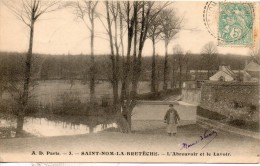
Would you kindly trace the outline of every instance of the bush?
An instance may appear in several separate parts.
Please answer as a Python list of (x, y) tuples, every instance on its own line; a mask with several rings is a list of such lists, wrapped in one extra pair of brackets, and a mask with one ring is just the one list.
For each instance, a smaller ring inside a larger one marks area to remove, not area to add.
[(53, 113), (56, 114), (78, 114), (83, 112), (81, 111), (86, 111), (86, 104), (84, 104), (80, 101), (78, 93), (69, 91), (70, 92), (63, 92), (57, 95), (55, 105), (53, 107)]
[(109, 96), (110, 95), (105, 95), (101, 96), (101, 106), (103, 107), (107, 107), (111, 105), (112, 104), (111, 99)]
[[(19, 105), (19, 101), (12, 98), (10, 98), (0, 101), (0, 109), (1, 113), (9, 115), (18, 115), (18, 113), (21, 109), (21, 105)], [(39, 108), (39, 103), (34, 99), (36, 98), (30, 98), (28, 102), (27, 108), (26, 111), (26, 115), (34, 114), (34, 113), (38, 112)]]
[(108, 112), (111, 112), (112, 106), (109, 97), (105, 96), (102, 98), (101, 99), (101, 105), (99, 105), (96, 103), (92, 104), (88, 102), (85, 103), (81, 102), (79, 93), (77, 92), (70, 91), (66, 92), (63, 92), (57, 95), (55, 105), (52, 106), (52, 112), (53, 114), (66, 115), (85, 115), (96, 116), (103, 115)]

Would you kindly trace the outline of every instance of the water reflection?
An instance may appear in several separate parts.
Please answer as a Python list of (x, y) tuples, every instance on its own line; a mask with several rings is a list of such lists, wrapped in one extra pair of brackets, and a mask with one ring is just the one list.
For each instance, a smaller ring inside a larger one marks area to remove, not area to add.
[[(98, 117), (92, 118), (89, 117), (82, 119), (82, 117), (75, 117), (69, 116), (71, 117), (60, 117), (44, 118), (26, 117), (24, 123), (24, 131), (31, 134), (35, 136), (41, 137), (56, 136), (75, 135), (92, 133), (96, 133), (99, 132), (108, 128), (113, 128), (111, 127), (117, 128), (117, 125), (113, 121), (106, 119)], [(16, 122), (4, 119), (0, 119), (0, 121), (1, 127), (12, 128), (12, 133), (14, 132), (13, 130), (16, 125)]]

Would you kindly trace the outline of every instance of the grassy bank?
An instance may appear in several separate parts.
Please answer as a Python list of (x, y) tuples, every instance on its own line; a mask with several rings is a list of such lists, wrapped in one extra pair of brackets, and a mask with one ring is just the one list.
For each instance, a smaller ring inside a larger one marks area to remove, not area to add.
[(137, 96), (137, 100), (164, 100), (170, 97), (171, 96), (177, 95), (181, 94), (181, 90), (179, 89), (169, 89), (167, 90), (163, 90), (156, 93), (155, 92), (151, 92), (139, 94)]
[(203, 108), (199, 106), (197, 110), (197, 114), (200, 116), (213, 120), (219, 121), (226, 124), (242, 129), (249, 130), (255, 132), (259, 132), (259, 122), (248, 121), (240, 119), (233, 119), (232, 117), (228, 117), (223, 115), (216, 112), (211, 111)]

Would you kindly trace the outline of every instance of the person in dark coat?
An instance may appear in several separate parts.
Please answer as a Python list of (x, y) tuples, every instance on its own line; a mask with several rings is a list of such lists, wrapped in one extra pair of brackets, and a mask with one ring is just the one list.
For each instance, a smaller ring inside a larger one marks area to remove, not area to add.
[(174, 135), (176, 135), (177, 131), (177, 124), (179, 123), (180, 119), (178, 112), (174, 109), (173, 104), (170, 104), (169, 107), (170, 107), (168, 111), (166, 113), (164, 119), (165, 123), (167, 123), (167, 128), (166, 130), (169, 136)]

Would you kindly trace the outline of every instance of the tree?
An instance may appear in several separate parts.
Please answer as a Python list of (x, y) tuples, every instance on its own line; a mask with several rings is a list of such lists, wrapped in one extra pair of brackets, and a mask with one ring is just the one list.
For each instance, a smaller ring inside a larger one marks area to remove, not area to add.
[[(123, 73), (120, 99), (121, 103), (121, 107), (123, 108), (123, 114), (128, 124), (121, 120), (125, 128), (124, 131), (129, 133), (131, 130), (131, 117), (132, 111), (135, 105), (135, 99), (137, 92), (137, 86), (141, 72), (141, 68), (142, 52), (145, 41), (147, 37), (147, 33), (149, 25), (150, 13), (154, 2), (138, 2), (136, 1), (132, 2), (126, 1), (128, 2), (122, 2), (123, 9), (120, 8), (120, 22), (122, 21), (122, 15), (126, 21), (127, 39), (127, 49), (126, 58), (123, 58), (124, 67), (123, 68)], [(131, 62), (131, 50), (133, 50), (133, 62)], [(132, 88), (129, 87), (132, 82)], [(125, 11), (124, 15), (121, 11)], [(122, 24), (120, 23), (120, 30)], [(136, 41), (139, 37), (138, 42)], [(132, 43), (133, 39), (135, 41)]]
[(189, 50), (188, 53), (187, 51), (184, 57), (184, 63), (186, 68), (185, 75), (185, 80), (188, 81), (189, 77), (188, 79), (189, 68), (190, 58), (191, 54)]
[[(120, 35), (121, 45), (123, 46), (123, 33), (121, 10), (120, 3), (118, 2), (110, 2), (106, 1), (105, 3), (104, 1), (106, 8), (106, 12), (107, 28), (104, 24), (101, 18), (99, 17), (100, 20), (103, 24), (107, 32), (109, 37), (111, 54), (110, 57), (112, 65), (112, 78), (111, 80), (113, 88), (113, 99), (114, 107), (118, 106), (119, 98), (118, 89), (119, 91), (119, 86), (120, 66), (120, 58), (119, 51), (118, 32), (118, 18), (120, 18)], [(114, 24), (114, 35), (112, 29), (112, 28), (112, 24)], [(123, 53), (123, 49), (122, 47), (122, 51)], [(112, 14), (112, 19), (111, 17)]]
[(39, 19), (41, 16), (47, 13), (53, 12), (61, 8), (58, 1), (52, 1), (30, 0), (23, 0), (19, 1), (11, 0), (5, 1), (3, 1), (6, 6), (11, 10), (18, 19), (28, 27), (30, 31), (29, 36), (29, 46), (26, 57), (24, 76), (23, 85), (23, 90), (20, 102), (20, 110), (18, 114), (17, 122), (16, 135), (18, 137), (20, 136), (23, 129), (24, 119), (25, 113), (28, 105), (29, 91), (30, 84), (31, 78), (31, 70), (33, 51), (34, 32), (35, 28), (35, 24)]
[[(137, 92), (137, 84), (139, 80), (141, 71), (142, 60), (141, 62), (142, 57), (142, 53), (145, 42), (149, 35), (148, 34), (150, 33), (148, 33), (154, 23), (156, 22), (159, 15), (162, 10), (171, 4), (171, 2), (159, 3), (148, 1), (146, 2), (140, 2), (139, 4), (140, 12), (140, 16), (136, 18), (141, 21), (136, 21), (135, 33), (133, 60), (134, 59), (133, 65), (133, 69), (132, 94), (135, 98), (135, 96)], [(139, 38), (137, 47), (136, 42), (137, 35)], [(154, 55), (154, 60), (155, 58), (155, 53)], [(138, 50), (135, 48), (138, 47)], [(138, 55), (137, 57), (135, 56)]]
[(213, 69), (216, 67), (217, 53), (217, 49), (216, 45), (212, 42), (208, 42), (210, 43), (205, 44), (202, 49), (201, 54), (202, 52), (202, 60), (206, 66), (207, 72), (207, 77), (209, 80), (210, 74), (211, 74)]
[(159, 17), (156, 17), (153, 21), (152, 23), (151, 21), (150, 27), (148, 31), (148, 38), (152, 40), (152, 46), (153, 50), (152, 57), (152, 66), (151, 83), (151, 92), (156, 92), (157, 94), (158, 90), (156, 87), (156, 86), (158, 83), (157, 77), (156, 74), (156, 55), (155, 48), (156, 40), (158, 39), (161, 32), (160, 29), (160, 22)]
[[(171, 3), (167, 2), (162, 5), (158, 5), (154, 2), (148, 1), (144, 2), (139, 2), (135, 1), (132, 5), (133, 10), (130, 18), (130, 4), (131, 3), (127, 2), (126, 7), (126, 15), (128, 35), (128, 42), (126, 62), (125, 65), (126, 67), (123, 73), (124, 77), (123, 81), (122, 88), (121, 92), (123, 92), (121, 98), (123, 102), (124, 108), (125, 116), (127, 120), (129, 129), (131, 130), (131, 114), (136, 102), (137, 88), (141, 73), (142, 59), (142, 53), (145, 42), (147, 38), (148, 31), (152, 22), (153, 22), (162, 10)], [(131, 83), (132, 81), (132, 85), (131, 92), (129, 86), (130, 82), (129, 78), (130, 70), (133, 72)], [(130, 54), (133, 46), (133, 61), (131, 66), (130, 59)], [(134, 41), (132, 46), (132, 40)], [(131, 69), (132, 66), (132, 71)]]
[[(137, 19), (138, 6), (137, 2), (131, 2), (132, 4), (131, 6), (129, 1), (128, 1), (124, 3), (126, 14), (127, 35), (127, 51), (126, 58), (123, 63), (124, 63), (123, 74), (122, 86), (121, 91), (121, 103), (123, 110), (123, 115), (125, 118), (127, 122), (126, 124), (124, 120), (121, 120), (123, 127), (124, 132), (130, 132), (131, 130), (131, 111), (134, 106), (133, 102), (131, 101), (130, 94), (130, 88), (129, 90), (130, 85), (130, 81), (129, 79), (131, 63), (130, 60), (130, 55), (132, 47), (132, 39), (133, 41), (135, 23)], [(133, 6), (133, 13), (131, 16), (131, 9)]]
[(260, 47), (256, 48), (258, 47), (251, 49), (250, 54), (251, 57), (253, 61), (254, 61), (259, 64), (260, 64)]
[(176, 61), (176, 64), (178, 64), (179, 72), (179, 87), (181, 90), (182, 84), (182, 72), (183, 68), (184, 56), (182, 48), (178, 45), (173, 48), (175, 49), (173, 49)]
[(90, 103), (93, 104), (94, 104), (96, 99), (95, 94), (95, 70), (96, 70), (95, 66), (94, 47), (94, 40), (95, 24), (95, 20), (98, 16), (96, 9), (98, 2), (99, 1), (94, 1), (80, 0), (80, 1), (68, 3), (70, 4), (68, 6), (72, 7), (74, 9), (74, 13), (78, 19), (79, 19), (83, 22), (90, 33), (90, 39), (91, 55), (91, 62), (89, 70), (90, 78), (89, 89), (90, 87)]
[(176, 69), (177, 71), (177, 66), (176, 61), (177, 63), (176, 56), (174, 53), (172, 56), (172, 72), (171, 87), (172, 89), (176, 87), (176, 79), (177, 81), (175, 74)]
[(181, 30), (183, 21), (183, 18), (177, 16), (176, 11), (175, 11), (172, 9), (165, 9), (159, 14), (159, 18), (161, 26), (161, 39), (164, 40), (165, 44), (165, 53), (164, 70), (163, 89), (165, 90), (167, 89), (168, 71), (168, 46), (171, 41), (172, 40), (173, 40), (177, 33)]

